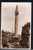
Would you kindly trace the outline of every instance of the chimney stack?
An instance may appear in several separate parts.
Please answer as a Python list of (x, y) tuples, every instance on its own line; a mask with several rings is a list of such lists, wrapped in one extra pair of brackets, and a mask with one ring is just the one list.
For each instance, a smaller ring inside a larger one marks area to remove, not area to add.
[(18, 6), (16, 4), (15, 16), (15, 32), (17, 35), (18, 31), (18, 14), (19, 14), (18, 10)]

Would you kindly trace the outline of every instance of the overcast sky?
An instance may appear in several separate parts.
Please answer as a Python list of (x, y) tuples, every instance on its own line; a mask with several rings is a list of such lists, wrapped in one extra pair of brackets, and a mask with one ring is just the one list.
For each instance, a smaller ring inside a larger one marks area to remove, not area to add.
[(2, 3), (1, 6), (1, 31), (3, 29), (5, 31), (15, 32), (15, 27), (14, 29), (15, 25), (15, 11), (16, 5), (18, 5), (18, 9), (19, 13), (18, 18), (18, 34), (21, 34), (22, 26), (28, 22), (32, 23), (31, 22), (31, 3), (10, 3), (12, 2), (9, 3), (5, 2), (7, 3)]

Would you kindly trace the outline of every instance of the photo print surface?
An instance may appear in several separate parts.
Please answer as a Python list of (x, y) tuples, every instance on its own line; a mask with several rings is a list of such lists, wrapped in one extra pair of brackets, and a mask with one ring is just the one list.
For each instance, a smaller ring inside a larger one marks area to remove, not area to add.
[(31, 48), (31, 3), (27, 3), (21, 2), (22, 3), (17, 2), (19, 3), (15, 2), (16, 3), (12, 2), (2, 2), (1, 5), (1, 28), (2, 40), (2, 48)]
[(1, 2), (0, 4), (0, 49), (1, 47)]

